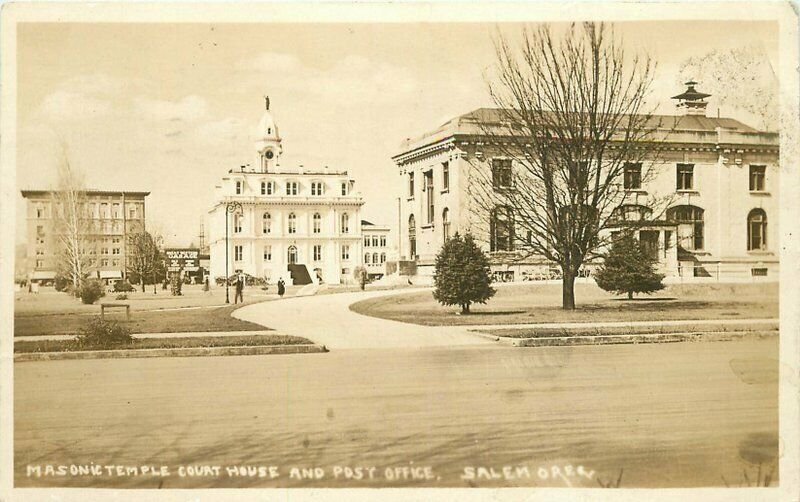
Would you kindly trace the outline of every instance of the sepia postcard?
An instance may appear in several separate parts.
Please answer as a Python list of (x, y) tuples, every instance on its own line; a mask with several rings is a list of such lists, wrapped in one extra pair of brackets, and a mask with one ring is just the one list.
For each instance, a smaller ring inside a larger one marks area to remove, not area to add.
[(790, 2), (610, 2), (532, 3), (7, 3), (2, 7), (1, 273), (0, 500), (733, 500), (800, 501), (798, 415), (798, 192), (798, 15)]

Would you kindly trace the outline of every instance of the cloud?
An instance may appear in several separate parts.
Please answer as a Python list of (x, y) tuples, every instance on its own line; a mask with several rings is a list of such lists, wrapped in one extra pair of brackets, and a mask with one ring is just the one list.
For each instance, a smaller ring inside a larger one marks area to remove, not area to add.
[(134, 99), (133, 105), (135, 113), (142, 118), (157, 121), (172, 121), (195, 122), (208, 116), (209, 113), (207, 101), (202, 97), (195, 95), (190, 95), (185, 97), (179, 101), (158, 100), (149, 98), (139, 97)]
[(274, 72), (289, 72), (301, 69), (302, 64), (296, 56), (287, 54), (267, 52), (269, 53), (263, 53), (253, 58), (240, 61), (237, 65), (237, 69), (245, 71)]
[(40, 112), (44, 115), (45, 118), (57, 122), (62, 122), (98, 118), (106, 115), (110, 113), (112, 108), (110, 101), (79, 92), (73, 92), (65, 90), (58, 90), (45, 97), (40, 108)]

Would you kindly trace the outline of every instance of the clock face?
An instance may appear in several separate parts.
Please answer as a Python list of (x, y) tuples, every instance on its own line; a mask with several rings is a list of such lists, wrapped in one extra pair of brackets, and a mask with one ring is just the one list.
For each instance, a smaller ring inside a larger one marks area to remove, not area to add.
[(267, 159), (272, 159), (274, 155), (273, 151), (269, 150), (271, 151), (267, 151), (265, 155)]

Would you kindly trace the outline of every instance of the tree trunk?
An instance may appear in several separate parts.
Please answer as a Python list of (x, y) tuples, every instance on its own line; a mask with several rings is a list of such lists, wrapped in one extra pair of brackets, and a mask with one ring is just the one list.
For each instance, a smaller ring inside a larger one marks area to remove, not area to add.
[(140, 279), (141, 283), (141, 287), (143, 294), (145, 291), (145, 284), (143, 276)]
[(464, 314), (469, 314), (470, 310), (470, 304), (468, 303), (466, 303), (461, 305), (462, 308), (461, 313)]
[(575, 281), (575, 273), (568, 267), (564, 267), (562, 271), (563, 272), (562, 289), (562, 308), (565, 310), (575, 310), (574, 279)]
[(633, 292), (630, 291), (626, 294), (628, 295), (628, 299), (631, 300), (632, 300), (633, 296)]

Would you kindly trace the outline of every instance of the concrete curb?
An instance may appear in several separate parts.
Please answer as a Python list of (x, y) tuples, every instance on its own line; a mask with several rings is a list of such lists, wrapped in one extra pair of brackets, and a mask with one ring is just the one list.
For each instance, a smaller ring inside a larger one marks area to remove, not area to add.
[(739, 340), (753, 337), (761, 339), (779, 336), (779, 331), (775, 331), (749, 331), (727, 332), (698, 332), (655, 334), (636, 334), (614, 335), (548, 337), (518, 338), (504, 337), (471, 331), (472, 334), (492, 340), (502, 345), (517, 347), (570, 346), (587, 345), (630, 344), (659, 343), (696, 342), (714, 342)]
[(199, 357), (222, 356), (283, 354), (314, 353), (329, 352), (324, 346), (313, 344), (296, 345), (242, 346), (211, 347), (175, 348), (153, 349), (131, 349), (113, 350), (22, 353), (13, 354), (15, 362), (89, 359), (124, 358), (179, 357)]

